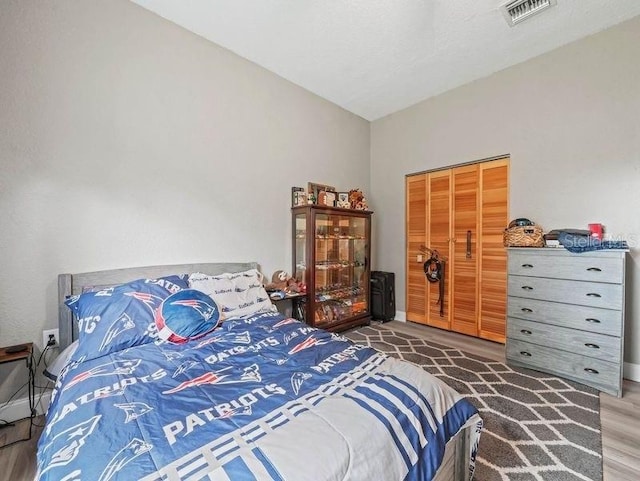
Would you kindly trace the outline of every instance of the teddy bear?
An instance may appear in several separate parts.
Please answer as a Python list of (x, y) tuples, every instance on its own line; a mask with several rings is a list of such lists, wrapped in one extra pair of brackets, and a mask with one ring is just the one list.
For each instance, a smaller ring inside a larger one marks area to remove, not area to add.
[(367, 210), (368, 208), (366, 199), (364, 195), (360, 189), (354, 189), (349, 191), (349, 199), (352, 209), (361, 210)]
[(282, 270), (276, 270), (272, 276), (271, 283), (264, 286), (267, 291), (282, 291), (287, 294), (298, 293), (300, 290), (297, 282), (286, 272)]

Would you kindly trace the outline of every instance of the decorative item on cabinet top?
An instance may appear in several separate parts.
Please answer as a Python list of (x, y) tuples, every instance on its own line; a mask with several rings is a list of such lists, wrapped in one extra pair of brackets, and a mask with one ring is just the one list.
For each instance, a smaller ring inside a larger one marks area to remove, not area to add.
[(314, 205), (366, 211), (369, 209), (367, 200), (363, 193), (360, 189), (352, 189), (348, 191), (340, 192), (336, 192), (335, 187), (323, 184), (309, 182), (307, 188), (306, 192), (303, 187), (292, 187), (292, 207), (307, 205)]

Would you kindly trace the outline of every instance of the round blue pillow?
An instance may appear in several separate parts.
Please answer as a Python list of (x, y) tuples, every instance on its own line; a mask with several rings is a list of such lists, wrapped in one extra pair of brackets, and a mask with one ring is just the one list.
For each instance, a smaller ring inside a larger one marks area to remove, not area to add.
[(216, 328), (220, 320), (220, 310), (213, 299), (201, 291), (193, 289), (184, 289), (173, 294), (166, 298), (158, 308), (155, 315), (155, 322), (158, 330), (158, 334), (161, 339), (178, 344), (202, 337)]

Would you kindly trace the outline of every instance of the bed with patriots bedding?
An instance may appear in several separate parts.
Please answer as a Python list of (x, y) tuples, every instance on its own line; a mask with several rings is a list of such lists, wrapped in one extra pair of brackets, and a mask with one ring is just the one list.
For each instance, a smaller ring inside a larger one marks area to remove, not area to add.
[[(248, 289), (218, 285), (215, 276), (224, 271), (222, 283), (245, 282), (245, 287), (256, 284), (248, 265), (203, 265), (128, 270), (60, 277), (61, 337), (63, 344), (75, 339), (74, 351), (58, 377), (43, 432), (38, 445), (38, 480), (282, 480), (286, 481), (470, 479), (482, 422), (474, 407), (448, 387), (418, 367), (356, 344), (337, 334), (316, 329), (277, 313), (264, 301), (260, 294), (250, 301), (241, 297), (216, 328), (186, 333), (176, 326), (185, 320), (166, 308), (167, 299), (177, 299), (170, 304), (209, 320), (211, 311), (232, 305), (229, 293)], [(201, 272), (197, 278), (215, 283), (195, 285), (209, 291), (205, 297), (183, 276), (166, 276), (172, 272)], [(227, 297), (222, 304), (215, 297), (215, 289)], [(136, 281), (118, 284), (139, 275)]]

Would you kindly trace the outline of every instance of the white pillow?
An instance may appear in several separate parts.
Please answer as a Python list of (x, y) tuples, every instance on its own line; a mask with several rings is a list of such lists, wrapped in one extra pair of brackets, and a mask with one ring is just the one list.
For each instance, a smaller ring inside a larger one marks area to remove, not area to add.
[(257, 269), (252, 269), (237, 273), (226, 273), (213, 276), (201, 273), (192, 273), (189, 277), (189, 284), (191, 288), (199, 290), (210, 296), (220, 307), (223, 318), (240, 317), (257, 313), (276, 310), (266, 292), (262, 283), (263, 276)]

